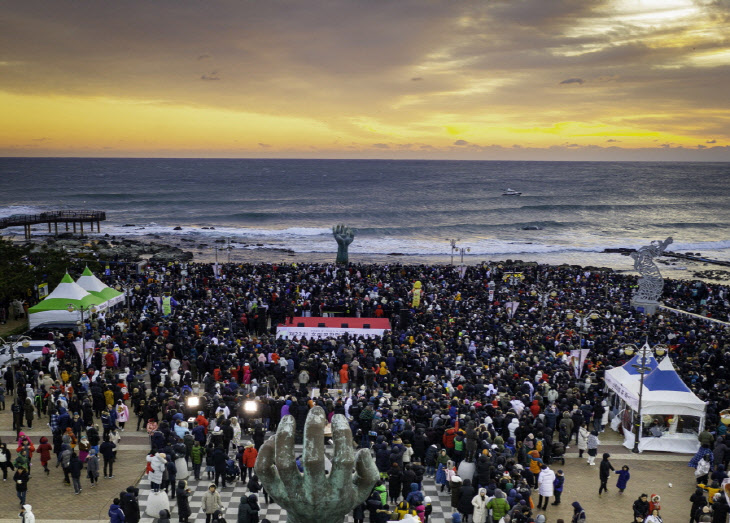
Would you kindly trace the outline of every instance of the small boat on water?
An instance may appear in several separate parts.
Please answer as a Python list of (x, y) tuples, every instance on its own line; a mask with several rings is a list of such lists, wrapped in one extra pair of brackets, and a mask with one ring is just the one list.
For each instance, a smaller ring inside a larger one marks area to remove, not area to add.
[(514, 190), (510, 188), (508, 188), (501, 194), (504, 196), (519, 196), (523, 193)]

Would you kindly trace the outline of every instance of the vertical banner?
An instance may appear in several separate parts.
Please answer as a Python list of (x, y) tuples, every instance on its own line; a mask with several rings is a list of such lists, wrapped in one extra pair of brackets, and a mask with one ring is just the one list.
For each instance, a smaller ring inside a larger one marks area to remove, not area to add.
[(215, 279), (219, 279), (220, 275), (219, 274), (219, 266), (217, 262), (213, 264), (213, 270), (215, 278)]
[(85, 367), (90, 366), (91, 362), (91, 357), (96, 343), (92, 340), (79, 340), (73, 342), (81, 361), (83, 361)]
[(459, 275), (460, 279), (464, 279), (467, 270), (467, 266), (465, 265), (460, 265), (458, 268)]
[(507, 310), (509, 317), (512, 318), (516, 312), (519, 306), (519, 302), (515, 301), (509, 301), (504, 303)]
[(420, 281), (416, 281), (412, 289), (412, 296), (413, 294), (412, 303), (412, 308), (418, 308), (420, 304), (421, 298), (422, 288), (421, 290), (422, 284)]
[(38, 298), (43, 299), (48, 296), (49, 292), (48, 291), (48, 283), (45, 282), (38, 285)]
[(584, 368), (587, 357), (591, 349), (576, 349), (570, 352), (571, 364), (574, 369), (574, 373), (576, 378), (580, 378)]

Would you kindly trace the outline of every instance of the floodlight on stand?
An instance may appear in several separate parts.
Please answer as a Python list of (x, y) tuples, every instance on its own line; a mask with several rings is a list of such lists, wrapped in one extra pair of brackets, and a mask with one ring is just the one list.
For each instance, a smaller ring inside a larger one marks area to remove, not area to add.
[(186, 398), (186, 406), (189, 408), (198, 408), (200, 404), (200, 398), (196, 396), (190, 396)]
[(255, 400), (246, 400), (243, 405), (244, 411), (245, 413), (249, 414), (253, 414), (257, 412), (257, 404)]

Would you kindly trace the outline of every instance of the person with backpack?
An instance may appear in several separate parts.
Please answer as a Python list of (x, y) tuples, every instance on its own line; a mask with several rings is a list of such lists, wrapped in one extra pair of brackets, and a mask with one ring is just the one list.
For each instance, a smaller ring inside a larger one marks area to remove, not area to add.
[(582, 507), (578, 501), (575, 501), (571, 504), (574, 510), (572, 518), (570, 523), (582, 523), (586, 522), (586, 515), (585, 511)]

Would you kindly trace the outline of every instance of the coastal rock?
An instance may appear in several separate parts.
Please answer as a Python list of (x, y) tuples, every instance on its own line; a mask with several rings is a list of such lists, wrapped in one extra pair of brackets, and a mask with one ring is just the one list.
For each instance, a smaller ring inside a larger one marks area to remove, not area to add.
[(182, 227), (178, 226), (177, 226), (173, 228), (173, 230), (178, 231), (182, 230)]

